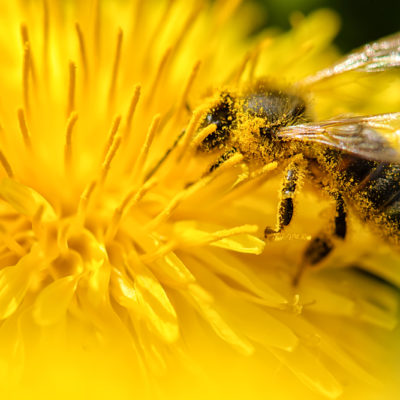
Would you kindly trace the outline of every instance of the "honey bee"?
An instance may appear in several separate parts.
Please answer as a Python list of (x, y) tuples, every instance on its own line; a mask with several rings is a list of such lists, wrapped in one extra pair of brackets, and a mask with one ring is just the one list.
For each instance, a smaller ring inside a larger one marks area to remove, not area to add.
[[(293, 283), (297, 284), (304, 268), (321, 263), (332, 251), (336, 242), (345, 239), (347, 228), (346, 220), (349, 208), (354, 209), (361, 219), (375, 226), (385, 239), (396, 244), (400, 244), (400, 156), (382, 132), (395, 134), (400, 124), (400, 112), (374, 115), (337, 117), (323, 121), (314, 121), (306, 97), (300, 93), (312, 91), (312, 87), (322, 81), (354, 71), (372, 73), (400, 68), (400, 33), (366, 45), (344, 57), (335, 64), (289, 87), (279, 88), (264, 79), (249, 84), (242, 89), (235, 88), (218, 93), (214, 102), (206, 114), (201, 129), (215, 123), (215, 130), (203, 139), (198, 147), (200, 153), (220, 152), (207, 173), (211, 173), (236, 154), (241, 154), (245, 163), (263, 165), (277, 160), (283, 174), (276, 227), (265, 227), (265, 238), (281, 233), (291, 222), (294, 212), (294, 197), (303, 179), (308, 179), (330, 195), (336, 203), (336, 212), (329, 226), (330, 230), (321, 232), (311, 239), (306, 248), (298, 270), (293, 279)], [(170, 152), (172, 147), (151, 172), (152, 175)], [(182, 133), (173, 146), (177, 145)]]
[(296, 285), (304, 268), (321, 263), (333, 250), (336, 239), (343, 240), (346, 236), (346, 217), (349, 208), (354, 209), (361, 219), (375, 226), (385, 239), (396, 244), (400, 244), (400, 156), (382, 132), (395, 133), (400, 123), (400, 112), (375, 115), (337, 117), (323, 121), (313, 121), (306, 99), (300, 94), (302, 90), (312, 90), (312, 86), (324, 80), (353, 71), (369, 73), (400, 68), (400, 33), (367, 45), (351, 53), (329, 68), (320, 71), (289, 88), (278, 88), (263, 80), (250, 84), (242, 90), (226, 90), (218, 94), (217, 99), (206, 115), (202, 127), (215, 124), (216, 130), (204, 138), (197, 150), (207, 153), (217, 151), (221, 153), (208, 171), (213, 172), (236, 153), (240, 153), (246, 163), (266, 163), (277, 161), (283, 171), (283, 176), (276, 228), (265, 227), (265, 237), (280, 233), (290, 224), (295, 210), (293, 200), (302, 180), (307, 178), (327, 192), (336, 201), (336, 210), (330, 232), (322, 232), (312, 238), (305, 250), (301, 264), (293, 280)]

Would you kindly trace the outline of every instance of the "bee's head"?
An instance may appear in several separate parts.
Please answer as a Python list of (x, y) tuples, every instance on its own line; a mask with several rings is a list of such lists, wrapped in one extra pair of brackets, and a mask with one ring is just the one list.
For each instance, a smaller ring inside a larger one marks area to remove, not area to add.
[(229, 92), (222, 92), (219, 97), (218, 101), (212, 106), (206, 115), (201, 127), (201, 129), (206, 127), (212, 124), (216, 124), (216, 130), (205, 138), (200, 144), (198, 149), (203, 152), (208, 152), (222, 148), (230, 138), (231, 130), (236, 118), (236, 112), (234, 98)]
[(260, 129), (260, 134), (264, 139), (269, 140), (274, 139), (279, 129), (285, 126), (298, 124), (303, 122), (306, 118), (306, 106), (304, 100), (296, 94), (291, 93), (269, 87), (265, 82), (261, 81), (246, 94), (243, 98), (243, 104), (242, 109), (251, 117), (255, 117), (260, 118), (264, 121), (262, 129)]

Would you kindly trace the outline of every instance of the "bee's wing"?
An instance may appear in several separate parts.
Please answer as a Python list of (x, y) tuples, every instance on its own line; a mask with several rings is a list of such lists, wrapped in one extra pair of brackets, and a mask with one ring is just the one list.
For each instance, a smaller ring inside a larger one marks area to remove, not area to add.
[[(279, 131), (278, 136), (283, 140), (296, 140), (323, 144), (357, 156), (365, 159), (377, 161), (384, 161), (394, 163), (400, 163), (400, 154), (396, 151), (394, 147), (398, 147), (400, 132), (398, 129), (400, 124), (400, 113), (391, 113), (387, 114), (383, 114), (360, 117), (348, 117), (312, 123), (290, 126), (283, 128)], [(395, 146), (390, 140), (397, 142)]]
[(346, 72), (354, 71), (367, 72), (375, 72), (384, 71), (396, 68), (400, 68), (400, 32), (365, 45), (359, 49), (354, 51), (346, 56), (330, 67), (319, 71), (315, 74), (305, 78), (301, 83), (306, 86), (309, 86), (325, 79), (342, 74)]

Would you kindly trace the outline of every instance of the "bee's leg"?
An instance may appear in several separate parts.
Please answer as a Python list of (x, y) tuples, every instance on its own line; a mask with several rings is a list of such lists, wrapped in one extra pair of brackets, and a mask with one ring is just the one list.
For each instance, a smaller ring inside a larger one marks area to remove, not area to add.
[(237, 149), (233, 147), (227, 151), (220, 156), (218, 158), (210, 167), (206, 174), (204, 175), (209, 175), (207, 174), (211, 173), (218, 168), (225, 162), (230, 158), (236, 153), (237, 153)]
[(295, 157), (295, 159), (290, 163), (285, 171), (285, 174), (283, 184), (281, 191), (281, 199), (278, 208), (278, 221), (276, 229), (267, 226), (264, 231), (265, 237), (272, 234), (280, 233), (291, 222), (294, 210), (293, 200), (295, 192), (298, 187), (299, 179), (302, 176), (306, 166), (305, 161), (302, 157)]
[[(207, 176), (217, 169), (217, 168), (221, 167), (223, 163), (230, 159), (234, 154), (238, 153), (237, 149), (233, 147), (218, 157), (216, 161), (210, 166), (202, 176), (203, 178)], [(193, 181), (191, 182), (186, 183), (185, 188), (187, 188), (191, 186), (196, 182)]]
[(315, 266), (330, 254), (334, 247), (334, 238), (345, 239), (347, 228), (345, 207), (343, 198), (340, 194), (336, 194), (336, 212), (333, 226), (334, 230), (330, 234), (326, 233), (322, 233), (312, 239), (306, 249), (299, 269), (293, 281), (293, 285), (297, 285), (302, 274), (305, 268), (309, 266)]

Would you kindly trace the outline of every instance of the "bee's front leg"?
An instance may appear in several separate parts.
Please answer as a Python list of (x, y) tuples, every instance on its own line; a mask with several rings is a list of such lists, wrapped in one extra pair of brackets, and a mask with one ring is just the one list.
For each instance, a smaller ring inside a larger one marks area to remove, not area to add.
[(278, 219), (276, 228), (266, 227), (264, 231), (264, 234), (266, 238), (270, 235), (280, 233), (284, 228), (290, 224), (293, 216), (294, 208), (293, 199), (304, 174), (307, 165), (305, 160), (301, 155), (293, 156), (292, 160), (289, 164), (285, 171), (283, 183), (281, 191), (281, 198), (278, 207)]
[(302, 261), (298, 270), (293, 280), (293, 284), (296, 286), (305, 268), (309, 266), (314, 266), (318, 264), (330, 254), (334, 247), (334, 238), (345, 239), (347, 229), (345, 203), (342, 197), (339, 193), (335, 195), (336, 203), (336, 211), (334, 223), (334, 229), (331, 233), (322, 232), (311, 240), (304, 253)]

